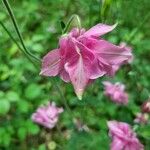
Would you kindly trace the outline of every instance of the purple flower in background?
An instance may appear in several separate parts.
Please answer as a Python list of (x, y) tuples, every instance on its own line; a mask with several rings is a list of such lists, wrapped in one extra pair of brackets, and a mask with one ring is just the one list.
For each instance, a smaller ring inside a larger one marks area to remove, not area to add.
[(46, 76), (54, 76), (58, 75), (66, 82), (70, 82), (74, 85), (75, 92), (79, 99), (82, 99), (82, 95), (87, 85), (92, 80), (94, 80), (104, 75), (112, 75), (114, 74), (114, 70), (113, 66), (118, 65), (120, 66), (123, 63), (129, 60), (132, 56), (131, 51), (126, 50), (126, 48), (121, 46), (117, 46), (112, 44), (107, 41), (106, 41), (99, 37), (113, 30), (116, 26), (116, 25), (111, 26), (103, 24), (97, 24), (97, 25), (93, 27), (87, 31), (84, 30), (86, 29), (81, 29), (75, 28), (71, 30), (71, 32), (62, 36), (59, 41), (59, 48), (51, 51), (45, 56), (44, 57), (42, 61), (42, 68), (40, 74)]
[(140, 142), (136, 136), (136, 134), (127, 123), (114, 121), (108, 121), (109, 134), (112, 139), (111, 148), (111, 150), (144, 150), (144, 147)]
[(137, 112), (136, 117), (134, 120), (135, 123), (144, 124), (148, 123), (149, 115), (146, 113), (138, 113)]
[(32, 118), (33, 121), (47, 128), (51, 128), (50, 129), (54, 127), (56, 124), (58, 120), (59, 114), (63, 112), (63, 108), (60, 108), (56, 107), (55, 103), (53, 101), (52, 103), (48, 103), (48, 105), (39, 107), (36, 111), (37, 112), (33, 113)]
[(127, 104), (128, 102), (128, 95), (125, 91), (125, 86), (122, 84), (118, 82), (114, 84), (112, 84), (112, 83), (108, 81), (104, 81), (103, 84), (104, 84), (105, 92), (104, 92), (106, 96), (110, 97), (113, 102), (120, 104)]

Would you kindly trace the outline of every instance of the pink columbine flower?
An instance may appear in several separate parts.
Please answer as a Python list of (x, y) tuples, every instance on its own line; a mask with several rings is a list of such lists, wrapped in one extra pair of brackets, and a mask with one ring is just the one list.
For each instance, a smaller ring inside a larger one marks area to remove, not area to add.
[(143, 124), (147, 124), (148, 123), (149, 115), (146, 113), (138, 113), (137, 112), (136, 117), (134, 120), (135, 123)]
[(128, 95), (125, 91), (125, 86), (122, 84), (118, 82), (114, 84), (112, 84), (112, 83), (108, 81), (105, 81), (103, 82), (105, 90), (104, 94), (109, 97), (110, 97), (112, 101), (117, 103), (120, 104), (124, 104), (124, 105), (128, 103)]
[(37, 112), (33, 113), (32, 118), (33, 121), (47, 128), (51, 128), (50, 129), (54, 127), (56, 124), (58, 120), (59, 114), (63, 112), (63, 108), (59, 108), (55, 106), (57, 105), (53, 102), (52, 103), (48, 103), (48, 105), (39, 107), (36, 111)]
[(108, 121), (109, 134), (112, 139), (111, 148), (111, 150), (144, 150), (144, 147), (137, 138), (136, 135), (136, 133), (134, 133), (130, 126), (131, 125), (126, 124), (128, 123), (113, 121)]
[(55, 49), (51, 51), (45, 56), (44, 57), (42, 61), (42, 68), (40, 74), (46, 76), (55, 76), (59, 75), (64, 82), (70, 82), (74, 85), (75, 92), (79, 99), (82, 99), (82, 95), (84, 91), (85, 88), (90, 81), (98, 78), (104, 75), (112, 75), (114, 74), (113, 67), (115, 65), (119, 65), (131, 58), (132, 56), (131, 52), (126, 50), (126, 48), (121, 46), (117, 46), (110, 43), (109, 42), (102, 39), (101, 36), (113, 30), (116, 26), (116, 25), (111, 26), (103, 24), (97, 24), (97, 25), (93, 27), (87, 31), (84, 29), (73, 28), (69, 33), (62, 36), (59, 40), (59, 48)]

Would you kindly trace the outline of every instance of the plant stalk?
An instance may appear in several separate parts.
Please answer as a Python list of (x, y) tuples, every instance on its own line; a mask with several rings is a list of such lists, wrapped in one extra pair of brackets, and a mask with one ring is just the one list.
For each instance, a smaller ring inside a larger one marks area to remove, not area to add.
[(12, 21), (17, 34), (20, 40), (22, 46), (24, 50), (25, 51), (23, 51), (25, 55), (27, 55), (32, 58), (36, 60), (38, 62), (42, 61), (41, 60), (28, 51), (24, 43), (23, 38), (19, 30), (18, 25), (12, 10), (10, 5), (8, 1), (6, 0), (2, 0), (10, 16)]

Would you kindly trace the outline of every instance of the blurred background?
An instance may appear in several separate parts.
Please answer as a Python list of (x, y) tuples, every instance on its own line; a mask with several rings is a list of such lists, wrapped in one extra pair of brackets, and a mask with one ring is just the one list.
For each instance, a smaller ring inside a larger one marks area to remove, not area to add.
[[(117, 28), (112, 32), (108, 34), (104, 38), (117, 45), (121, 42), (125, 42), (133, 48), (134, 60), (132, 64), (124, 65), (113, 78), (102, 77), (97, 80), (90, 86), (86, 90), (82, 101), (79, 101), (75, 95), (71, 84), (66, 84), (58, 78), (55, 78), (61, 90), (61, 94), (56, 86), (56, 82), (52, 82), (51, 78), (47, 78), (39, 76), (40, 68), (39, 64), (38, 70), (24, 55), (10, 38), (0, 25), (0, 150), (77, 150), (109, 150), (109, 145), (111, 140), (108, 136), (108, 129), (106, 124), (107, 120), (114, 120), (123, 121), (128, 123), (134, 125), (133, 121), (137, 112), (140, 112), (141, 104), (149, 98), (150, 86), (150, 0), (59, 0), (9, 0), (17, 21), (26, 46), (32, 53), (41, 58), (49, 51), (57, 47), (59, 37), (62, 31), (60, 23), (62, 21), (66, 23), (72, 14), (78, 14), (81, 19), (83, 27), (87, 29), (100, 22), (111, 24), (118, 22)], [(58, 106), (64, 107), (65, 112), (61, 114), (58, 124), (59, 129), (57, 128), (50, 130), (45, 129), (32, 122), (31, 117), (32, 113), (36, 110), (38, 106), (49, 101), (55, 101)], [(118, 106), (103, 95), (102, 81), (109, 80), (115, 82), (123, 82), (126, 86), (126, 90), (129, 95), (129, 104), (126, 106)], [(0, 5), (0, 20), (7, 28), (19, 43), (19, 40), (6, 9), (1, 0)], [(150, 150), (150, 124), (145, 125), (140, 125), (137, 131), (138, 137), (145, 146), (145, 150)], [(64, 105), (64, 98), (65, 98), (71, 110), (69, 114)]]

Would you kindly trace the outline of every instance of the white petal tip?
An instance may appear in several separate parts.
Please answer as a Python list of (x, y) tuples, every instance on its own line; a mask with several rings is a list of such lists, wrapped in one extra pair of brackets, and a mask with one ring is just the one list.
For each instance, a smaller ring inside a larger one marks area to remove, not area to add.
[(42, 71), (38, 74), (41, 75), (42, 75), (43, 72)]
[(77, 96), (79, 100), (82, 100), (82, 96)]
[(80, 91), (76, 92), (76, 94), (79, 100), (82, 100), (83, 90), (78, 90)]
[(116, 27), (118, 24), (118, 22), (117, 22), (112, 26)]

